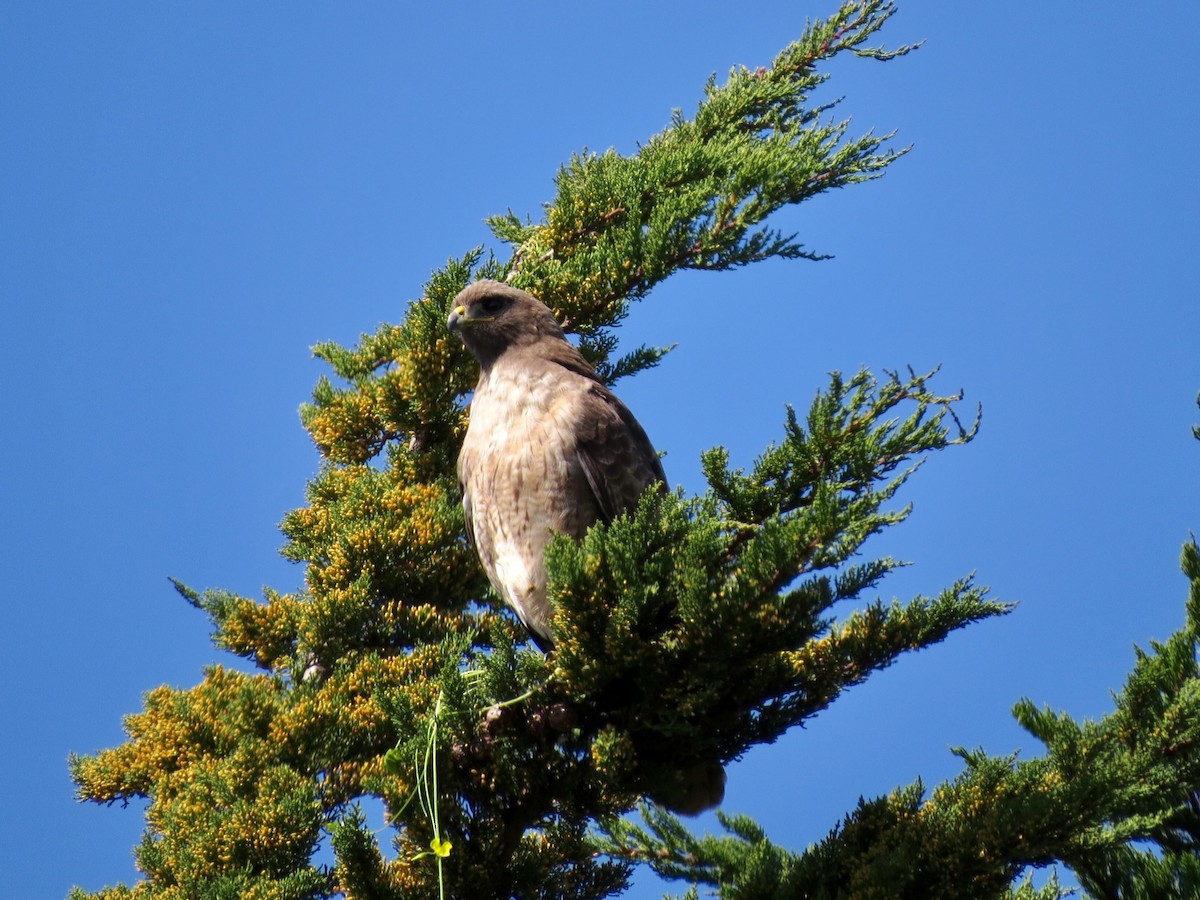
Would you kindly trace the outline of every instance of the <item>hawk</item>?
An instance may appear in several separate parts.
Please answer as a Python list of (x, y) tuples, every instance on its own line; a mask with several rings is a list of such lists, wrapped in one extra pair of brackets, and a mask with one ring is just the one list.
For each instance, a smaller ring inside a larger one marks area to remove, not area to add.
[[(552, 608), (547, 596), (544, 551), (555, 532), (579, 540), (596, 521), (608, 522), (633, 507), (652, 484), (665, 490), (665, 476), (658, 456), (641, 425), (570, 342), (549, 309), (530, 294), (498, 281), (482, 280), (467, 287), (455, 299), (447, 323), (477, 359), (481, 370), (470, 407), (470, 421), (457, 464), (467, 531), (492, 585), (518, 616), (542, 651), (553, 649)], [(664, 760), (644, 773), (645, 791), (652, 799), (679, 813), (694, 815), (720, 803), (726, 778), (719, 762), (702, 760), (680, 765)]]
[(545, 550), (555, 532), (579, 540), (596, 521), (608, 522), (633, 507), (650, 484), (666, 484), (661, 462), (643, 428), (567, 338), (550, 310), (532, 295), (501, 282), (483, 279), (463, 289), (454, 302), (447, 327), (458, 334), (479, 363), (480, 373), (470, 406), (470, 421), (457, 464), (467, 531), (493, 587), (516, 613), (542, 651), (553, 648), (552, 611), (546, 592)]

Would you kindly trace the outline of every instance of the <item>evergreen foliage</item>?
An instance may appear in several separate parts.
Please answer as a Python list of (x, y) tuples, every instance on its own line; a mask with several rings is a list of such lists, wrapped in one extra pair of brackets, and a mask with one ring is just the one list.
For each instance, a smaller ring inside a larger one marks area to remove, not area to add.
[(664, 876), (717, 886), (725, 898), (958, 897), (1001, 897), (1023, 867), (1067, 863), (1090, 895), (1099, 898), (1197, 897), (1200, 809), (1194, 788), (1200, 783), (1200, 673), (1200, 548), (1193, 539), (1183, 547), (1182, 571), (1190, 583), (1186, 626), (1164, 643), (1151, 643), (1151, 652), (1138, 651), (1134, 669), (1115, 701), (1116, 710), (1098, 722), (1080, 722), (1022, 700), (1013, 711), (1020, 723), (1046, 747), (1046, 755), (1025, 762), (959, 749), (967, 767), (961, 775), (926, 794), (920, 782), (858, 806), (824, 841), (798, 854), (773, 845), (753, 821), (741, 816), (720, 816), (729, 836), (695, 838), (668, 812), (643, 806), (644, 828), (623, 820), (608, 823), (607, 851), (619, 858), (645, 860)]
[[(1200, 834), (1200, 707), (1195, 652), (1200, 629), (1200, 551), (1187, 545), (1183, 568), (1192, 585), (1184, 630), (1142, 654), (1112, 716), (1087, 724), (1021, 702), (1015, 715), (1048, 751), (1027, 762), (963, 750), (964, 773), (927, 793), (920, 783), (861, 804), (822, 841), (799, 853), (777, 846), (747, 817), (722, 816), (728, 835), (695, 838), (673, 814), (643, 804), (644, 826), (625, 819), (652, 781), (719, 778), (720, 767), (811, 717), (895, 658), (1008, 609), (967, 578), (931, 596), (884, 604), (869, 597), (898, 561), (863, 556), (866, 540), (907, 517), (897, 493), (928, 454), (974, 437), (955, 412), (961, 397), (935, 392), (931, 373), (834, 375), (803, 417), (789, 409), (780, 440), (743, 471), (719, 448), (704, 454), (704, 494), (648, 493), (634, 513), (593, 529), (579, 545), (557, 538), (548, 554), (558, 644), (549, 657), (527, 648), (523, 632), (495, 598), (464, 536), (454, 469), (474, 377), (470, 355), (444, 328), (450, 300), (474, 277), (504, 278), (547, 301), (609, 382), (656, 364), (668, 349), (640, 347), (616, 359), (613, 329), (658, 282), (683, 268), (728, 269), (769, 258), (818, 258), (798, 241), (765, 225), (770, 213), (828, 190), (876, 178), (902, 153), (870, 133), (858, 137), (809, 96), (829, 77), (817, 67), (842, 53), (888, 61), (909, 51), (867, 46), (894, 8), (883, 0), (859, 0), (811, 26), (767, 68), (734, 70), (722, 85), (711, 79), (693, 119), (680, 116), (633, 155), (579, 154), (558, 172), (556, 196), (537, 223), (508, 214), (489, 221), (511, 253), (504, 261), (475, 249), (436, 271), (399, 325), (385, 325), (350, 348), (325, 343), (314, 349), (335, 376), (321, 379), (301, 416), (324, 460), (302, 507), (284, 518), (285, 555), (305, 565), (304, 590), (256, 599), (175, 585), (182, 596), (211, 619), (215, 644), (254, 665), (255, 674), (213, 665), (193, 689), (156, 688), (126, 721), (127, 743), (70, 761), (80, 798), (104, 804), (148, 798), (146, 835), (135, 852), (144, 880), (73, 898), (606, 897), (621, 892), (636, 864), (731, 897), (1056, 897), (1059, 885), (1012, 884), (1023, 868), (1065, 862), (1096, 897), (1186, 895), (1200, 879), (1195, 853)], [(377, 797), (388, 809), (390, 848), (368, 826), (358, 801)], [(312, 861), (322, 840), (332, 848), (333, 866)]]

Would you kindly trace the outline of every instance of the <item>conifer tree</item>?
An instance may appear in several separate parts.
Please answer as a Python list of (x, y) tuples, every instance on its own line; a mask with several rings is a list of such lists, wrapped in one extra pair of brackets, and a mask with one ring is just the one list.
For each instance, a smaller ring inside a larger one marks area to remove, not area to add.
[[(1015, 715), (1048, 751), (1025, 762), (962, 749), (963, 774), (928, 791), (919, 783), (862, 804), (804, 852), (779, 847), (748, 817), (721, 816), (727, 835), (698, 837), (666, 809), (638, 803), (650, 782), (731, 762), (826, 709), (844, 691), (908, 653), (1009, 608), (966, 578), (932, 595), (885, 605), (869, 597), (898, 561), (864, 555), (867, 539), (907, 517), (896, 497), (923, 458), (973, 438), (978, 419), (958, 417), (959, 396), (938, 393), (932, 373), (834, 375), (804, 416), (789, 411), (780, 438), (744, 471), (718, 447), (702, 457), (708, 489), (698, 496), (650, 491), (632, 514), (593, 528), (579, 545), (560, 537), (546, 555), (557, 612), (555, 651), (542, 656), (495, 598), (465, 538), (454, 468), (474, 376), (470, 355), (444, 328), (451, 299), (475, 277), (495, 277), (531, 291), (554, 309), (609, 384), (658, 363), (667, 349), (642, 346), (618, 356), (613, 328), (661, 281), (681, 269), (726, 270), (769, 258), (816, 258), (767, 222), (772, 212), (829, 190), (878, 178), (903, 152), (871, 132), (856, 136), (810, 95), (828, 78), (821, 67), (841, 54), (887, 61), (910, 52), (871, 44), (894, 10), (887, 0), (851, 0), (827, 20), (814, 22), (768, 66), (710, 80), (693, 117), (678, 116), (634, 154), (578, 154), (558, 172), (556, 196), (536, 223), (508, 213), (488, 220), (505, 252), (470, 251), (435, 271), (399, 325), (385, 325), (353, 347), (317, 346), (334, 377), (320, 380), (302, 418), (324, 460), (302, 507), (284, 518), (285, 556), (305, 565), (304, 589), (255, 599), (175, 584), (181, 596), (210, 618), (216, 645), (256, 666), (255, 674), (215, 664), (192, 689), (155, 688), (126, 723), (127, 743), (70, 762), (80, 798), (100, 803), (148, 798), (147, 829), (136, 854), (143, 881), (73, 896), (193, 898), (602, 898), (620, 893), (637, 864), (727, 898), (1058, 897), (1058, 886), (1012, 885), (1023, 868), (1065, 862), (1095, 897), (1189, 895), (1199, 881), (1200, 785), (1200, 550), (1186, 545), (1187, 625), (1167, 642), (1141, 654), (1111, 716), (1085, 724), (1022, 701)], [(369, 829), (358, 802), (371, 796), (385, 804), (390, 827), (382, 836)], [(323, 840), (332, 847), (333, 865), (313, 861)]]

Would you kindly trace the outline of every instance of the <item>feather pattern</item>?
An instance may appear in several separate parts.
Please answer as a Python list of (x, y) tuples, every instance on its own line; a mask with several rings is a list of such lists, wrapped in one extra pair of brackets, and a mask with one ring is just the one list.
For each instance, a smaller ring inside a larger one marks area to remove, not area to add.
[(552, 610), (546, 591), (545, 549), (555, 532), (579, 540), (596, 521), (608, 522), (633, 507), (649, 485), (666, 482), (660, 460), (643, 428), (566, 337), (548, 308), (530, 294), (499, 282), (484, 280), (467, 287), (456, 299), (447, 326), (458, 333), (480, 364), (480, 375), (470, 407), (468, 428), (457, 465), (468, 532), (493, 587), (520, 618), (543, 651), (553, 647)]

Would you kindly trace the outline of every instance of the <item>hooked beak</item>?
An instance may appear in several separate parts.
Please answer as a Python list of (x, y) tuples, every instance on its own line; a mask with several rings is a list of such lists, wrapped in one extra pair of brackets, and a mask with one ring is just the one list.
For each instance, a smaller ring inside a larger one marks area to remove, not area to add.
[(469, 316), (467, 307), (463, 305), (458, 305), (452, 309), (447, 320), (447, 328), (452, 332), (458, 333), (464, 328), (482, 322), (490, 322), (495, 320), (495, 316)]

